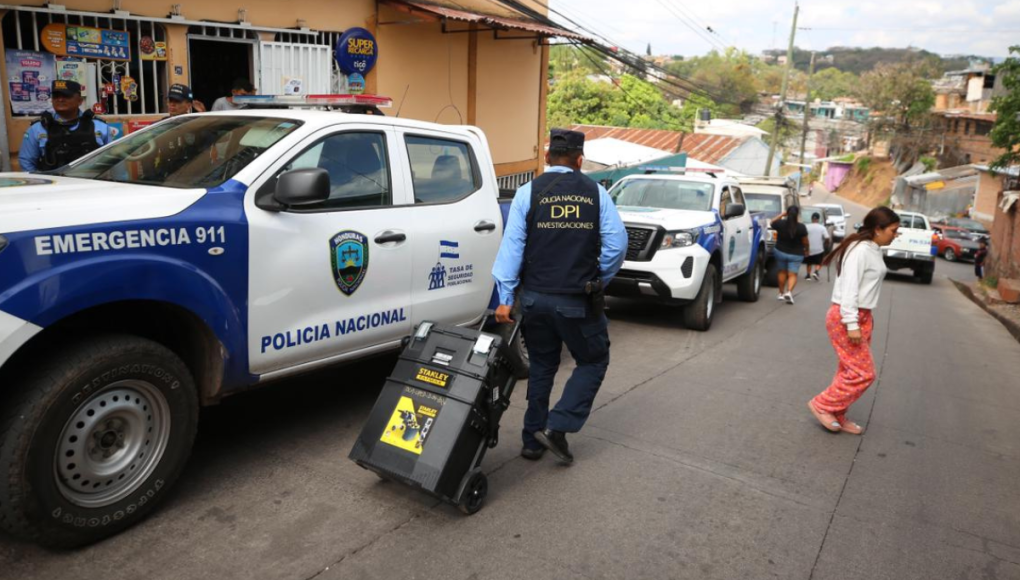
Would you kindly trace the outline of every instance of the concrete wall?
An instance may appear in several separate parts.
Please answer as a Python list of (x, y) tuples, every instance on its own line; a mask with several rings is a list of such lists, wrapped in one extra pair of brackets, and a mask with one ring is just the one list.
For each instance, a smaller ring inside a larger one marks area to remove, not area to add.
[(539, 129), (544, 120), (544, 110), (540, 106), (541, 86), (545, 79), (541, 73), (542, 51), (532, 41), (518, 40), (495, 40), (490, 33), (478, 37), (478, 58), (477, 123), (486, 133), (497, 163), (508, 163), (519, 162), (539, 157)]
[[(991, 242), (989, 252), (989, 258), (990, 272), (1002, 278), (1020, 278), (1020, 210), (1015, 203), (1008, 213), (996, 208), (994, 220), (991, 232)], [(999, 194), (997, 201), (1001, 201), (1003, 194)]]
[(1001, 176), (988, 171), (980, 171), (978, 177), (979, 177), (976, 196), (972, 210), (972, 217), (981, 222), (990, 229), (996, 213), (998, 195), (1002, 191), (1003, 185)]

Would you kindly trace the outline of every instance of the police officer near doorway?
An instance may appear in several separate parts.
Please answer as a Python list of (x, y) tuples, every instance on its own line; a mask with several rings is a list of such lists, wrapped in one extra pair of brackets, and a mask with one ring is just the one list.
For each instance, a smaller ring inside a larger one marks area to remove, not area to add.
[(102, 121), (95, 118), (91, 110), (80, 111), (83, 102), (80, 83), (67, 80), (57, 80), (52, 83), (51, 94), (52, 112), (48, 111), (42, 114), (40, 120), (32, 125), (25, 134), (18, 156), (22, 171), (31, 172), (52, 170), (65, 165), (95, 150), (109, 142), (109, 127)]
[[(517, 285), (521, 285), (520, 300), (530, 365), (528, 407), (524, 420), (522, 457), (537, 461), (547, 448), (563, 462), (573, 462), (565, 434), (578, 432), (587, 420), (609, 364), (608, 322), (604, 314), (604, 289), (623, 263), (628, 238), (617, 209), (604, 188), (580, 172), (583, 160), (584, 133), (552, 128), (547, 160), (548, 171), (516, 191), (493, 272), (501, 302), (496, 312), (497, 322), (510, 323)], [(550, 396), (564, 343), (577, 363), (557, 405), (549, 411)]]

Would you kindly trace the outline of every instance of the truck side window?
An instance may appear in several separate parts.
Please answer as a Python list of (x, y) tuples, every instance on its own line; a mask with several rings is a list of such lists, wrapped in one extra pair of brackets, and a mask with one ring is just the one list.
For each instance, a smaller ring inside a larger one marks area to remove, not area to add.
[(730, 191), (730, 187), (724, 187), (721, 193), (719, 212), (721, 216), (725, 215), (726, 209), (729, 204), (732, 200)]
[(329, 173), (331, 189), (329, 199), (321, 204), (302, 206), (302, 210), (346, 209), (386, 206), (392, 205), (388, 159), (384, 134), (371, 132), (345, 132), (326, 137), (306, 150), (286, 167), (287, 170), (302, 168), (323, 168)]
[(412, 173), (413, 192), (416, 204), (431, 203), (450, 203), (466, 197), (481, 188), (481, 176), (470, 146), (466, 143), (430, 137), (407, 135), (405, 140)]
[(731, 188), (732, 201), (739, 204), (746, 206), (745, 200), (743, 195), (741, 189), (735, 187)]

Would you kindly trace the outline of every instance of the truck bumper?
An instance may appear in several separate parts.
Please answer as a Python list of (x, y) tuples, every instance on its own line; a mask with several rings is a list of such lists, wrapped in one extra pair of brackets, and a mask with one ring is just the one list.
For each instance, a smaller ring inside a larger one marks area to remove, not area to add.
[(14, 355), (18, 349), (34, 336), (40, 332), (42, 328), (29, 322), (0, 311), (0, 368)]
[(644, 262), (632, 261), (625, 261), (620, 271), (610, 283), (607, 292), (610, 296), (653, 299), (675, 303), (684, 303), (694, 300), (701, 286), (705, 271), (710, 259), (710, 254), (699, 245), (658, 251), (652, 260)]
[(907, 268), (917, 268), (927, 264), (934, 266), (935, 256), (930, 254), (898, 250), (883, 251), (884, 261), (889, 269), (896, 270)]

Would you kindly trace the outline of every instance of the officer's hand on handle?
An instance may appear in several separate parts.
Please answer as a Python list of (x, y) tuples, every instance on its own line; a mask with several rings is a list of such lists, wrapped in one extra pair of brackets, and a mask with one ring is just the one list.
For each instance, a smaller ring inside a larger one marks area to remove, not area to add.
[(504, 324), (514, 322), (511, 316), (512, 310), (512, 305), (499, 305), (495, 312), (495, 318), (498, 323)]

